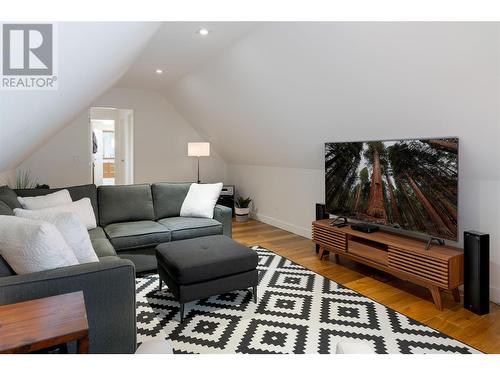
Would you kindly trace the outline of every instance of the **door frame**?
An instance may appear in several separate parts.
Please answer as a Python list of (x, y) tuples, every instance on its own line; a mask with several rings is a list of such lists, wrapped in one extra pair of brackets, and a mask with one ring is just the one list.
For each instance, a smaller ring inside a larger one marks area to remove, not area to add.
[[(122, 166), (118, 167), (119, 163), (123, 163), (128, 156), (129, 161), (128, 165), (123, 166), (125, 172), (124, 177), (124, 184), (133, 184), (135, 177), (134, 173), (135, 167), (135, 160), (134, 156), (135, 150), (134, 137), (135, 139), (134, 128), (134, 111), (131, 109), (118, 108), (102, 106), (90, 106), (88, 113), (88, 144), (89, 166), (89, 172), (88, 179), (89, 183), (95, 183), (94, 178), (93, 146), (92, 137), (93, 125), (91, 120), (101, 119), (103, 120), (110, 119), (115, 121), (115, 185), (117, 178), (117, 173), (121, 173)], [(113, 116), (105, 116), (99, 115), (103, 118), (98, 118), (92, 113), (100, 110), (104, 111), (115, 112)], [(125, 156), (123, 154), (125, 149)]]

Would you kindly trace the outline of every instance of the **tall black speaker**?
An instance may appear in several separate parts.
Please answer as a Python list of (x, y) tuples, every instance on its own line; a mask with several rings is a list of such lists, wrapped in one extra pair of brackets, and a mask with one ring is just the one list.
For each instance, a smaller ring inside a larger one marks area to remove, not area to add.
[(474, 231), (466, 231), (464, 234), (464, 308), (465, 308), (477, 314), (482, 315), (489, 313), (489, 234), (485, 234)]
[[(328, 219), (329, 217), (328, 213), (326, 212), (326, 208), (325, 204), (316, 203), (316, 220)], [(319, 251), (319, 245), (316, 244), (316, 253), (320, 252)]]

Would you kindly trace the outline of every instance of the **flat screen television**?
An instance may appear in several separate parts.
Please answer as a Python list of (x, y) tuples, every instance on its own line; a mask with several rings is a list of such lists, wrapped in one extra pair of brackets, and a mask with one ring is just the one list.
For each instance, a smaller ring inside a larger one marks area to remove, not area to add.
[(325, 143), (325, 169), (326, 209), (329, 214), (402, 230), (422, 233), (441, 239), (457, 240), (458, 190), (458, 138), (435, 138), (361, 142)]

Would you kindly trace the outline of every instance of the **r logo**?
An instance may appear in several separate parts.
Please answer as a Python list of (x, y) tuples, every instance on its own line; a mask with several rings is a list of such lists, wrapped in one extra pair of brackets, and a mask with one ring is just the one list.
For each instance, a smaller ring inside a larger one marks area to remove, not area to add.
[(10, 75), (21, 76), (31, 75), (42, 76), (53, 74), (53, 24), (3, 24), (3, 75), (6, 76)]

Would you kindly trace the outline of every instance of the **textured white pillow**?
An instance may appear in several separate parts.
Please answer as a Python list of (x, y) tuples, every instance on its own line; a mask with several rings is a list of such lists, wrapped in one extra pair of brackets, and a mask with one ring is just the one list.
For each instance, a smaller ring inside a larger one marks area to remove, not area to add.
[(180, 216), (190, 217), (213, 218), (214, 208), (221, 192), (223, 184), (222, 183), (208, 184), (202, 184), (192, 183), (181, 208)]
[(90, 198), (84, 198), (71, 203), (45, 209), (44, 211), (52, 213), (71, 212), (76, 213), (87, 230), (93, 229), (97, 226), (94, 212), (93, 208), (91, 204)]
[(17, 274), (24, 274), (79, 264), (75, 255), (59, 231), (53, 224), (46, 222), (27, 219), (14, 216), (2, 216), (0, 218), (0, 254)]
[(72, 200), (68, 190), (64, 189), (59, 191), (42, 196), (30, 197), (19, 197), (17, 198), (22, 207), (26, 209), (34, 210), (47, 208), (70, 203), (72, 202)]
[(56, 227), (61, 233), (67, 244), (70, 246), (74, 253), (80, 264), (99, 261), (91, 242), (89, 234), (79, 217), (75, 212), (52, 212), (48, 209), (38, 210), (33, 210), (15, 209), (14, 212), (16, 216), (34, 220), (39, 220), (48, 222), (55, 225)]

